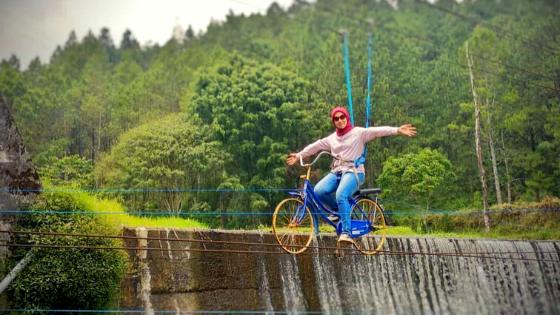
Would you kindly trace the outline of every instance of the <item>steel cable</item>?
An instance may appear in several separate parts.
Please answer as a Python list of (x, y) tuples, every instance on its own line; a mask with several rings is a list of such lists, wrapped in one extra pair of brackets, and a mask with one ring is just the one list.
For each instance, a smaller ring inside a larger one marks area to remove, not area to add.
[[(227, 253), (276, 254), (291, 254), (284, 251), (235, 250), (229, 249), (194, 249), (190, 248), (180, 249), (149, 247), (98, 246), (76, 245), (29, 244), (6, 244), (0, 244), (3, 247), (46, 248), (71, 249), (132, 250), (145, 250), (179, 252), (204, 252)], [(193, 239), (145, 237), (129, 236), (117, 236), (93, 234), (80, 234), (47, 232), (11, 231), (0, 230), (0, 233), (36, 235), (74, 237), (124, 239), (147, 240), (179, 242), (186, 242), (208, 244), (220, 244), (273, 247), (281, 247), (280, 244), (249, 242), (204, 240)], [(538, 254), (534, 252), (498, 252), (450, 253), (440, 252), (432, 253), (417, 251), (402, 251), (380, 250), (376, 254), (383, 255), (411, 255), (434, 256), (496, 259), (549, 262), (560, 262), (560, 260), (519, 257), (500, 257), (494, 255), (501, 255), (506, 254), (511, 255), (534, 254)], [(343, 255), (364, 255), (352, 248), (348, 248), (321, 246), (308, 246), (307, 249), (326, 250), (335, 250), (334, 254), (321, 252), (320, 255), (339, 255), (339, 251), (346, 252), (351, 251)], [(552, 254), (557, 252), (539, 252), (539, 254)], [(310, 255), (314, 253), (306, 252), (299, 255)], [(303, 247), (303, 245), (295, 245), (292, 247)]]

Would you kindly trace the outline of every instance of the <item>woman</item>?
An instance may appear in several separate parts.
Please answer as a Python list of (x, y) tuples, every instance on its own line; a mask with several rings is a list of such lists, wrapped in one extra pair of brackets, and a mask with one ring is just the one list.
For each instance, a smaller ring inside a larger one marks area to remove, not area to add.
[[(306, 158), (320, 151), (327, 151), (338, 158), (333, 164), (330, 173), (323, 178), (315, 187), (315, 193), (323, 203), (332, 209), (338, 209), (342, 224), (342, 232), (338, 241), (352, 242), (350, 222), (350, 206), (349, 199), (358, 189), (365, 179), (365, 170), (363, 164), (356, 165), (355, 161), (361, 156), (367, 142), (379, 137), (398, 135), (411, 137), (416, 135), (416, 128), (410, 124), (406, 124), (399, 127), (354, 127), (349, 120), (349, 115), (346, 109), (342, 107), (336, 107), (331, 112), (331, 119), (336, 129), (334, 133), (307, 146), (298, 153), (290, 153), (287, 159), (287, 164), (291, 166), (297, 163), (300, 157)], [(331, 196), (336, 191), (336, 200)]]

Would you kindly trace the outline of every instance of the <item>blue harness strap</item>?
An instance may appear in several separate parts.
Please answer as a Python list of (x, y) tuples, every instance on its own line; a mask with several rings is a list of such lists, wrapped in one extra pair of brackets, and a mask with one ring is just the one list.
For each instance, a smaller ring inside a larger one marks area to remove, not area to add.
[(351, 81), (350, 72), (349, 52), (348, 43), (348, 32), (344, 32), (343, 37), (344, 35), (343, 44), (343, 53), (345, 73), (346, 84), (347, 90), (348, 102), (348, 106), (351, 122), (353, 126), (354, 124), (353, 106), (352, 95)]
[(368, 128), (369, 126), (369, 122), (371, 103), (371, 89), (373, 78), (372, 68), (373, 40), (372, 35), (370, 32), (368, 35), (368, 54), (367, 77), (367, 85), (366, 108), (366, 114), (365, 127)]
[[(352, 125), (354, 125), (353, 105), (352, 96), (349, 55), (348, 40), (348, 32), (344, 32), (343, 36), (343, 54), (345, 73), (348, 101), (348, 108)], [(368, 53), (367, 76), (367, 92), (365, 105), (366, 111), (365, 127), (369, 128), (369, 121), (371, 105), (371, 99), (372, 73), (372, 54), (373, 38), (371, 32), (368, 35)], [(353, 162), (355, 167), (365, 164), (367, 153), (367, 146), (366, 146), (361, 156)]]
[[(369, 128), (369, 122), (371, 103), (371, 95), (372, 75), (373, 77), (372, 70), (372, 50), (373, 40), (372, 35), (370, 32), (368, 35), (368, 54), (367, 77), (367, 86), (366, 105), (365, 103), (366, 111), (365, 128)], [(366, 160), (367, 152), (367, 145), (365, 145), (364, 151), (360, 157), (354, 161), (355, 167), (365, 164)]]

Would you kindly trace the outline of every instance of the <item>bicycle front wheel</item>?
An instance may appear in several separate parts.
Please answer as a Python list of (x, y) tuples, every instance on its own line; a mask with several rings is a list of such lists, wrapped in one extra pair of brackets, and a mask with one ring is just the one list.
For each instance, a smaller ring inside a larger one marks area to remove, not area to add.
[(351, 210), (351, 220), (367, 220), (373, 225), (373, 231), (354, 240), (354, 247), (362, 253), (366, 255), (371, 255), (375, 254), (381, 250), (386, 239), (387, 227), (382, 207), (374, 200), (367, 198), (363, 198), (358, 200)]
[(298, 254), (306, 250), (311, 242), (313, 234), (313, 218), (310, 211), (300, 199), (292, 198), (287, 198), (278, 204), (273, 215), (272, 225), (274, 234), (278, 242), (285, 251), (292, 254)]

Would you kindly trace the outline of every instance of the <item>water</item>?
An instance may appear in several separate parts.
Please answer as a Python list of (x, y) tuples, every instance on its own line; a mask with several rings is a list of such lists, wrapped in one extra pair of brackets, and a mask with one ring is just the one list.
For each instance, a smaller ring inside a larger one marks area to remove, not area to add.
[[(271, 289), (270, 287), (268, 274), (266, 268), (265, 260), (261, 258), (258, 262), (258, 268), (259, 266), (258, 274), (260, 278), (260, 288), (259, 292), (260, 294), (260, 298), (263, 303), (264, 308), (261, 308), (261, 310), (265, 310), (267, 314), (273, 314), (274, 309), (272, 303)], [(262, 233), (259, 233), (259, 240), (264, 244), (265, 240)]]
[[(142, 249), (137, 252), (139, 272), (140, 274), (139, 292), (139, 296), (145, 311), (145, 314), (150, 315), (154, 314), (153, 308), (151, 300), (151, 275), (148, 261), (147, 260), (147, 250)], [(147, 229), (143, 228), (136, 228), (136, 236), (143, 239), (138, 239), (138, 248), (146, 248), (148, 243), (146, 239), (148, 235)]]
[(303, 298), (303, 290), (297, 266), (296, 256), (281, 255), (280, 260), (280, 268), (282, 271), (280, 274), (282, 282), (283, 295), (284, 299), (284, 310), (295, 313), (299, 310), (306, 310), (305, 300)]
[[(170, 248), (185, 248), (188, 243), (160, 242), (164, 252), (150, 251), (145, 259), (140, 259), (141, 287), (137, 307), (148, 307), (153, 310), (232, 311), (243, 311), (303, 313), (309, 311), (331, 314), (351, 313), (388, 315), (395, 314), (560, 314), (560, 241), (531, 241), (464, 240), (435, 238), (392, 238), (387, 240), (385, 249), (392, 251), (495, 256), (491, 258), (432, 255), (346, 255), (341, 258), (314, 248), (308, 249), (308, 255), (207, 253), (170, 253)], [(261, 243), (275, 243), (273, 236), (267, 233), (218, 232), (205, 234), (212, 239)], [(336, 246), (335, 238), (331, 236), (319, 236), (311, 246)], [(160, 232), (174, 238), (198, 237), (203, 234), (169, 231)], [(189, 243), (190, 248), (222, 248), (228, 248), (223, 244), (201, 244)], [(249, 250), (272, 250), (253, 245)], [(534, 261), (509, 259), (520, 257), (540, 260)], [(154, 241), (149, 246), (157, 246)]]
[[(397, 256), (380, 255), (371, 257), (357, 256), (348, 256), (341, 259), (327, 256), (315, 256), (314, 272), (317, 279), (317, 289), (320, 293), (322, 311), (336, 313), (407, 314), (495, 314), (499, 313), (516, 314), (552, 314), (559, 313), (559, 308), (557, 303), (560, 292), (560, 271), (558, 262), (528, 261), (505, 259), (493, 259), (418, 255)], [(483, 252), (494, 256), (521, 257), (517, 255), (500, 255), (499, 252), (529, 252), (523, 257), (560, 260), (557, 243), (547, 242), (532, 243), (528, 242), (481, 241), (430, 239), (399, 239), (390, 239), (388, 246), (393, 250), (434, 253), (462, 252), (467, 253)]]

